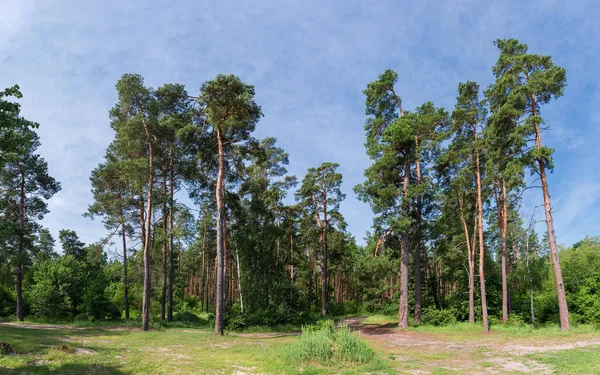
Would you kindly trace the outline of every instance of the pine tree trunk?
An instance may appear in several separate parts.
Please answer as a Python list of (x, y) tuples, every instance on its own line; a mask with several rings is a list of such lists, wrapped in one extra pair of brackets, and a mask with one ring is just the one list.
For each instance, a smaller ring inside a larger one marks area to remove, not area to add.
[(130, 317), (129, 312), (128, 286), (128, 271), (127, 246), (125, 225), (125, 221), (123, 213), (123, 210), (121, 210), (121, 219), (122, 235), (123, 257), (123, 279), (124, 295), (123, 297), (125, 313), (125, 319), (129, 320)]
[(141, 237), (142, 249), (145, 249), (146, 234), (145, 229), (146, 222), (145, 217), (145, 213), (144, 198), (143, 189), (141, 189), (139, 193), (139, 213), (140, 229)]
[(500, 228), (502, 240), (502, 319), (504, 323), (508, 323), (509, 310), (509, 306), (508, 275), (507, 264), (508, 266), (507, 255), (508, 251), (507, 246), (507, 217), (508, 211), (507, 207), (508, 205), (505, 181), (502, 177), (502, 211)]
[(225, 237), (224, 228), (225, 224), (224, 205), (224, 154), (222, 136), (220, 131), (217, 127), (218, 157), (218, 172), (216, 188), (216, 202), (217, 206), (216, 213), (217, 245), (216, 268), (216, 274), (215, 321), (215, 334), (223, 335), (224, 325), (224, 311), (226, 287), (225, 280)]
[(172, 146), (169, 151), (169, 170), (170, 174), (169, 197), (169, 226), (168, 231), (169, 241), (168, 245), (169, 259), (169, 269), (168, 292), (168, 301), (167, 322), (173, 322), (173, 296), (174, 274), (174, 254), (173, 250), (174, 236), (173, 230), (174, 210), (174, 175), (173, 152)]
[(484, 247), (483, 224), (483, 216), (481, 188), (481, 179), (479, 155), (476, 126), (474, 126), (475, 152), (476, 167), (475, 169), (476, 177), (477, 199), (477, 217), (479, 241), (478, 240), (479, 248), (479, 272), (481, 296), (482, 312), (482, 320), (484, 332), (489, 332), (489, 327), (487, 305), (485, 284), (484, 263)]
[[(313, 280), (313, 296), (312, 300), (313, 299), (315, 303), (315, 308), (317, 303), (316, 301), (318, 297), (317, 291), (318, 287), (318, 278), (317, 265), (318, 251), (315, 246), (315, 250), (313, 252), (313, 262), (312, 266)], [(320, 235), (320, 244), (322, 241), (322, 232)]]
[[(549, 192), (545, 168), (545, 161), (541, 156), (537, 159), (542, 188), (544, 204), (545, 216), (550, 252), (550, 256), (552, 260), (559, 308), (560, 323), (562, 331), (568, 331), (570, 328), (568, 309), (559, 258), (553, 222), (551, 202)], [(538, 123), (536, 123), (536, 148), (540, 151), (542, 148), (541, 131)], [(532, 94), (532, 115), (537, 117), (537, 106), (535, 97)]]
[(290, 270), (290, 278), (292, 283), (296, 282), (295, 281), (295, 276), (294, 261), (293, 242), (293, 233), (294, 232), (290, 231), (290, 257), (291, 261)]
[[(148, 331), (149, 327), (150, 304), (151, 292), (151, 279), (150, 274), (151, 270), (150, 263), (152, 214), (152, 203), (154, 179), (153, 145), (150, 136), (150, 131), (143, 117), (142, 118), (142, 122), (145, 130), (148, 143), (148, 163), (149, 161), (148, 191), (145, 224), (144, 251), (143, 255), (144, 259), (144, 278), (143, 295), (142, 318), (142, 327), (144, 331)], [(139, 109), (141, 114), (144, 113), (141, 107)]]
[[(407, 228), (402, 235), (401, 243), (400, 268), (400, 294), (398, 327), (403, 329), (408, 327), (408, 260), (409, 238), (409, 231)], [(404, 156), (405, 159), (404, 164), (403, 191), (403, 200), (402, 205), (404, 215), (408, 215), (409, 205), (408, 190), (410, 178), (410, 162), (407, 151)]]
[(328, 254), (327, 244), (328, 246), (327, 237), (327, 228), (328, 224), (327, 213), (327, 202), (326, 191), (323, 191), (324, 195), (324, 212), (322, 244), (322, 251), (321, 274), (321, 298), (322, 316), (327, 317), (328, 295), (328, 281), (327, 274), (328, 270), (327, 268)]
[(161, 307), (161, 321), (165, 321), (166, 313), (166, 305), (167, 283), (167, 225), (168, 221), (167, 212), (167, 201), (166, 197), (167, 193), (167, 176), (166, 171), (163, 176), (163, 194), (162, 221), (162, 232), (163, 236), (162, 241), (162, 274), (161, 297), (160, 301)]
[(240, 268), (241, 270), (240, 262), (239, 251), (236, 244), (236, 258), (238, 285), (239, 298), (240, 302), (241, 313), (243, 316), (244, 312), (244, 306), (242, 290), (241, 275), (241, 273)]
[[(417, 238), (414, 256), (415, 280), (415, 296), (414, 319), (415, 324), (419, 324), (421, 320), (422, 302), (422, 291), (421, 268), (420, 250), (421, 240), (421, 227), (422, 205), (422, 197), (420, 194), (416, 199), (416, 221), (415, 219), (416, 235)], [(421, 171), (419, 158), (417, 156), (416, 165), (416, 183), (418, 186), (421, 182)], [(418, 137), (415, 137), (417, 151), (418, 153)]]
[(16, 316), (18, 321), (23, 321), (24, 319), (23, 297), (22, 290), (23, 275), (24, 269), (24, 248), (25, 226), (25, 175), (21, 170), (20, 196), (19, 209), (19, 222), (18, 249), (16, 269)]
[(474, 314), (474, 255), (475, 241), (470, 242), (470, 236), (463, 208), (462, 199), (459, 192), (458, 201), (460, 213), (461, 221), (462, 223), (466, 241), (468, 262), (469, 303), (469, 323), (474, 323), (475, 319)]
[[(201, 308), (204, 309), (204, 304), (207, 298), (205, 295), (205, 286), (208, 273), (208, 266), (205, 261), (206, 257), (205, 255), (206, 251), (206, 239), (207, 223), (205, 222), (204, 226), (204, 230), (202, 246), (201, 269), (201, 290), (200, 294), (201, 300)], [(203, 311), (208, 311), (208, 306), (207, 308)]]

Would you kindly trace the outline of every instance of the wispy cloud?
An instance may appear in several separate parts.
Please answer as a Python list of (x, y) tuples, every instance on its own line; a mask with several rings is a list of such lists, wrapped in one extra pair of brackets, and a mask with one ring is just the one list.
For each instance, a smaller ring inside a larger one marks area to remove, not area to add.
[[(121, 74), (134, 71), (143, 75), (149, 85), (158, 86), (165, 82), (184, 82), (191, 93), (196, 93), (202, 82), (221, 72), (234, 73), (256, 86), (257, 98), (266, 115), (256, 131), (263, 136), (276, 136), (290, 155), (290, 172), (302, 178), (307, 168), (327, 159), (341, 164), (348, 198), (342, 209), (351, 229), (359, 240), (371, 225), (371, 210), (355, 198), (350, 188), (361, 181), (363, 169), (369, 162), (364, 153), (364, 99), (361, 91), (387, 67), (399, 72), (401, 94), (408, 109), (430, 100), (451, 110), (459, 81), (476, 80), (484, 87), (492, 80), (491, 68), (497, 54), (492, 42), (495, 38), (516, 37), (529, 44), (532, 51), (553, 55), (556, 62), (567, 68), (569, 83), (565, 96), (542, 113), (551, 129), (544, 137), (550, 147), (556, 148), (556, 172), (549, 177), (555, 206), (559, 239), (568, 243), (577, 240), (582, 231), (572, 231), (574, 221), (599, 221), (598, 204), (593, 198), (597, 179), (589, 177), (585, 189), (574, 190), (572, 184), (579, 180), (588, 164), (600, 154), (592, 145), (598, 137), (598, 107), (600, 72), (596, 69), (600, 48), (593, 43), (600, 36), (599, 3), (591, 1), (565, 2), (555, 1), (521, 2), (427, 1), (406, 5), (391, 0), (372, 3), (356, 1), (243, 2), (225, 1), (104, 1), (100, 2), (5, 0), (0, 3), (0, 87), (19, 83), (24, 90), (23, 115), (41, 123), (42, 153), (49, 162), (51, 172), (63, 183), (63, 190), (51, 202), (52, 212), (45, 221), (55, 235), (62, 226), (76, 229), (87, 243), (95, 241), (106, 233), (101, 225), (79, 217), (91, 200), (88, 177), (91, 170), (100, 160), (112, 136), (107, 113), (116, 100), (114, 85)], [(598, 230), (589, 225), (586, 233), (595, 234)]]

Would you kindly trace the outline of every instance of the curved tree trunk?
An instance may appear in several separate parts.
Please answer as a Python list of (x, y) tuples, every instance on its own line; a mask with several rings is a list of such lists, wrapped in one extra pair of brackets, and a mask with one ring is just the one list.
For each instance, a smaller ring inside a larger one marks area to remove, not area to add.
[[(537, 159), (542, 188), (544, 204), (545, 216), (550, 252), (550, 256), (552, 260), (558, 301), (561, 330), (566, 331), (570, 330), (570, 325), (566, 297), (558, 253), (552, 215), (552, 211), (550, 198), (545, 168), (545, 160), (541, 157)], [(538, 123), (536, 123), (535, 132), (536, 149), (541, 150), (542, 148), (541, 131)], [(532, 116), (537, 116), (537, 106), (535, 96), (532, 94)]]

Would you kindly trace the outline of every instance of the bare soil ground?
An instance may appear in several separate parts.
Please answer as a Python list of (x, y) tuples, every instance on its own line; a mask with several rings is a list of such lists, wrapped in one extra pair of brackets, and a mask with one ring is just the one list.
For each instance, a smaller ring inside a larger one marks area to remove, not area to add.
[(400, 362), (399, 367), (403, 372), (417, 374), (446, 373), (477, 374), (555, 374), (557, 369), (527, 357), (529, 354), (551, 352), (590, 347), (600, 347), (600, 335), (587, 335), (556, 337), (517, 337), (499, 332), (483, 333), (440, 333), (420, 332), (412, 330), (400, 330), (394, 325), (362, 325), (363, 317), (343, 320), (347, 325), (355, 330), (379, 352), (383, 352), (396, 361)]

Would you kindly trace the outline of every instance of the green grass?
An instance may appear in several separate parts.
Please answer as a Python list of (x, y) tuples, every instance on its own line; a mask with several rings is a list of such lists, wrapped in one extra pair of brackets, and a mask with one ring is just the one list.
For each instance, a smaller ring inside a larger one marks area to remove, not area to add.
[(369, 315), (366, 319), (362, 320), (362, 324), (369, 325), (389, 325), (393, 324), (397, 326), (398, 320), (397, 316), (392, 316), (380, 314)]
[[(496, 324), (492, 326), (492, 334), (482, 334), (480, 324), (457, 323), (443, 327), (415, 326), (404, 332), (396, 330), (395, 316), (374, 315), (364, 321), (371, 330), (381, 326), (383, 335), (361, 335), (343, 326), (335, 329), (331, 322), (318, 324), (316, 328), (305, 328), (303, 336), (287, 333), (294, 326), (280, 327), (281, 333), (272, 333), (274, 328), (256, 327), (247, 329), (243, 332), (231, 332), (221, 337), (213, 335), (209, 325), (183, 325), (179, 327), (157, 325), (149, 332), (139, 331), (139, 322), (120, 324), (115, 322), (101, 323), (80, 322), (68, 325), (38, 325), (30, 323), (24, 326), (0, 325), (0, 342), (8, 342), (17, 353), (0, 357), (0, 374), (225, 374), (313, 374), (317, 375), (334, 374), (356, 375), (366, 373), (379, 374), (410, 373), (418, 370), (438, 374), (461, 373), (480, 373), (488, 370), (502, 373), (511, 372), (502, 367), (504, 362), (523, 363), (535, 370), (536, 363), (558, 373), (586, 374), (600, 373), (600, 334), (594, 326), (574, 326), (571, 332), (563, 333), (555, 325), (533, 330), (525, 326), (507, 326)], [(533, 354), (529, 352), (513, 353), (511, 349), (515, 345), (523, 348), (543, 346), (556, 351)], [(554, 348), (574, 343), (596, 345), (576, 349), (560, 350)]]
[(110, 326), (99, 325), (79, 327), (69, 326), (30, 328), (15, 326), (0, 326), (0, 340), (9, 343), (17, 353), (0, 357), (0, 374), (195, 374), (230, 374), (234, 373), (255, 374), (328, 374), (335, 369), (335, 373), (346, 374), (361, 374), (366, 371), (381, 372), (388, 368), (385, 363), (378, 361), (357, 367), (354, 363), (342, 363), (334, 362), (323, 364), (310, 361), (301, 365), (284, 360), (283, 352), (293, 343), (299, 340), (298, 336), (286, 334), (227, 334), (221, 337), (215, 336), (209, 328), (199, 329), (183, 329), (163, 328), (146, 332), (126, 328), (117, 330)]
[(585, 348), (543, 353), (530, 355), (528, 357), (530, 358), (551, 366), (556, 369), (555, 373), (560, 374), (600, 374), (600, 347), (589, 347)]
[[(343, 368), (346, 364), (359, 365), (367, 364), (376, 358), (373, 350), (357, 333), (353, 333), (346, 325), (342, 325), (335, 327), (333, 321), (329, 320), (320, 322), (316, 325), (302, 328), (302, 335), (294, 342), (283, 348), (283, 356), (287, 362), (295, 365), (316, 362), (323, 365), (339, 367)], [(383, 369), (387, 367), (380, 361), (376, 361), (376, 368)]]

